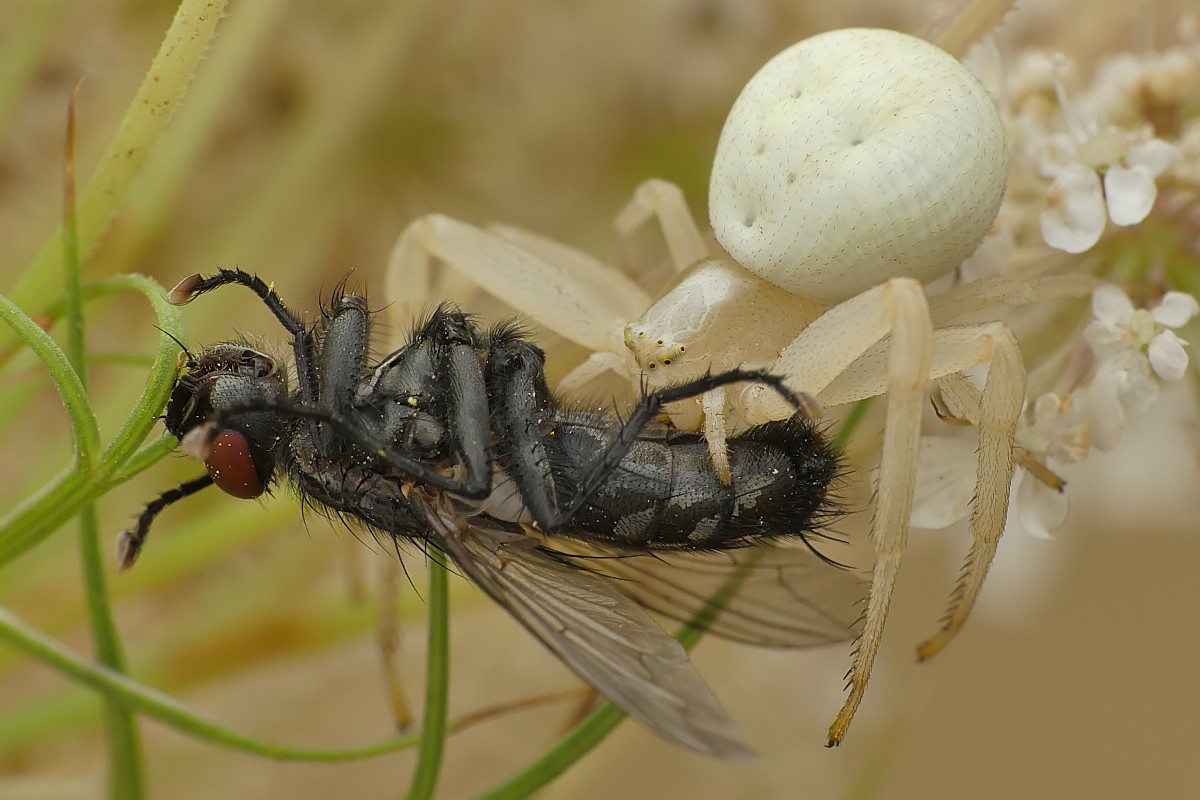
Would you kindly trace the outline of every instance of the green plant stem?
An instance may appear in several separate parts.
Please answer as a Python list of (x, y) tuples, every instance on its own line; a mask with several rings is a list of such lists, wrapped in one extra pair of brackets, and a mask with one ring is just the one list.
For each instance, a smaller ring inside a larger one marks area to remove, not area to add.
[(50, 335), (43, 330), (10, 299), (0, 294), (0, 319), (16, 332), (37, 358), (42, 361), (64, 404), (72, 430), (77, 462), (85, 465), (92, 463), (99, 448), (99, 435), (98, 424), (90, 406), (86, 390), (67, 356)]
[(426, 800), (433, 796), (441, 766), (447, 729), (447, 715), (449, 682), (448, 583), (444, 554), (432, 549), (429, 557), (428, 620), (428, 643), (425, 702), (422, 726), (420, 756), (407, 797), (411, 800)]
[[(174, 440), (160, 441), (138, 450), (153, 426), (174, 385), (178, 346), (173, 339), (186, 339), (178, 310), (166, 302), (163, 289), (150, 279), (136, 275), (125, 275), (82, 286), (82, 297), (86, 300), (128, 290), (141, 291), (151, 302), (158, 326), (163, 332), (146, 388), (111, 443), (95, 458), (100, 449), (97, 423), (78, 375), (57, 343), (9, 299), (0, 294), (0, 320), (8, 323), (45, 366), (66, 407), (75, 437), (78, 456), (73, 464), (0, 519), (0, 568), (37, 544), (105, 492), (156, 462), (168, 452)], [(61, 300), (50, 307), (57, 314), (66, 313), (67, 300)]]
[[(80, 528), (79, 546), (84, 576), (86, 608), (98, 661), (117, 675), (125, 671), (125, 660), (109, 601), (103, 558), (101, 554), (99, 529), (94, 505), (89, 502), (79, 516)], [(139, 735), (132, 710), (116, 696), (105, 694), (105, 723), (109, 753), (109, 797), (133, 800), (144, 796), (144, 779)]]
[[(63, 276), (67, 329), (67, 356), (85, 393), (88, 385), (80, 255), (78, 247), (74, 173), (75, 101), (73, 96), (68, 108), (64, 166)], [(115, 672), (124, 672), (124, 656), (110, 605), (100, 541), (98, 522), (94, 504), (87, 501), (79, 511), (79, 550), (84, 579), (87, 616), (99, 662)], [(144, 780), (138, 729), (131, 710), (113, 696), (104, 696), (104, 711), (109, 757), (109, 796), (115, 800), (136, 800), (144, 796)], [(92, 462), (80, 457), (77, 466), (91, 472)]]
[(561, 741), (516, 775), (480, 795), (478, 800), (514, 800), (527, 797), (559, 776), (597, 745), (628, 716), (621, 709), (610, 702), (605, 702), (581, 722)]
[(163, 435), (141, 448), (125, 461), (121, 468), (111, 473), (107, 484), (114, 486), (122, 484), (154, 465), (164, 457), (178, 448), (178, 441), (173, 436), (165, 432)]
[(861, 422), (869, 408), (873, 398), (868, 397), (856, 402), (833, 436), (833, 443), (840, 449), (845, 449), (853, 432)]
[(201, 719), (166, 694), (150, 688), (106, 667), (86, 663), (65, 649), (55, 640), (32, 629), (6, 608), (0, 607), (0, 640), (57, 669), (83, 684), (118, 699), (125, 706), (158, 719), (183, 733), (214, 744), (245, 752), (294, 761), (340, 761), (361, 759), (412, 747), (420, 743), (419, 737), (401, 737), (358, 748), (329, 750), (286, 747), (263, 742)]

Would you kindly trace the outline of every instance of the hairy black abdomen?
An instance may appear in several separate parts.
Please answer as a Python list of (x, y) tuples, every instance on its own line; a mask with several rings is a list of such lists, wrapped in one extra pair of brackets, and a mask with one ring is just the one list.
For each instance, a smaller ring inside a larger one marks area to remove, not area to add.
[[(840, 473), (838, 454), (810, 422), (799, 417), (755, 427), (728, 441), (733, 480), (727, 486), (714, 474), (705, 440), (695, 435), (640, 439), (609, 478), (575, 517), (567, 534), (628, 548), (675, 549), (722, 549), (742, 545), (748, 537), (801, 535), (813, 532), (837, 509), (829, 490)], [(574, 470), (580, 470), (602, 446), (596, 429), (583, 426), (568, 426), (559, 430), (564, 452)]]

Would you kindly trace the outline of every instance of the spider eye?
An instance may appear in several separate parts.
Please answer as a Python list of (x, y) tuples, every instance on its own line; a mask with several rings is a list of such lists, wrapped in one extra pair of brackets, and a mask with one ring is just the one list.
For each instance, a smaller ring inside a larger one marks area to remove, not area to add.
[(212, 442), (209, 455), (205, 462), (206, 467), (216, 486), (232, 496), (243, 499), (253, 499), (262, 495), (265, 489), (257, 471), (249, 443), (244, 435), (238, 431), (226, 429), (220, 432)]

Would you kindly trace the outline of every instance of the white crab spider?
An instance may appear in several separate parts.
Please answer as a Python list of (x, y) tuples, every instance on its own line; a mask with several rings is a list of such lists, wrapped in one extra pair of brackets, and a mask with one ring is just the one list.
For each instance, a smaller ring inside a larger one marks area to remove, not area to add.
[[(954, 325), (954, 321), (991, 303), (1019, 304), (1044, 294), (1077, 294), (1080, 288), (999, 279), (954, 289), (930, 301), (922, 285), (953, 270), (975, 249), (994, 219), (1007, 181), (1007, 152), (1000, 117), (981, 85), (957, 60), (922, 40), (886, 30), (850, 29), (816, 36), (781, 53), (752, 78), (735, 104), (718, 145), (710, 190), (710, 217), (715, 236), (731, 257), (713, 258), (677, 187), (659, 180), (644, 183), (616, 220), (623, 237), (656, 217), (680, 277), (657, 302), (629, 277), (566, 245), (506, 226), (481, 229), (438, 214), (420, 218), (402, 233), (389, 264), (389, 296), (419, 307), (428, 303), (433, 261), (441, 261), (533, 320), (596, 353), (564, 380), (560, 388), (578, 387), (605, 370), (617, 370), (653, 386), (743, 364), (763, 365), (827, 408), (886, 393), (888, 400), (872, 538), (876, 553), (872, 590), (849, 676), (850, 695), (829, 732), (830, 745), (840, 743), (866, 688), (907, 536), (926, 382), (934, 378), (979, 431), (978, 485), (971, 523), (972, 545), (940, 632), (918, 648), (922, 659), (939, 650), (963, 624), (976, 598), (1004, 527), (1013, 462), (1013, 436), (1025, 394), (1025, 371), (1016, 340), (1002, 322)], [(724, 447), (727, 425), (753, 425), (793, 414), (792, 408), (752, 386), (735, 393), (712, 392), (697, 406), (671, 412), (680, 427), (704, 427), (718, 472), (728, 470)], [(990, 365), (981, 394), (957, 377), (964, 369)]]

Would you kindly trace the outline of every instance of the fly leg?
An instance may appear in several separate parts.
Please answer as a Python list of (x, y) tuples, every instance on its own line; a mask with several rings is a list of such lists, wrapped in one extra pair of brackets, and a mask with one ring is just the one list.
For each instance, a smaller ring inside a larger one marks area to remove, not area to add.
[(555, 527), (565, 525), (582, 507), (618, 466), (644, 427), (658, 415), (665, 404), (697, 398), (710, 391), (741, 382), (759, 383), (771, 388), (792, 405), (797, 412), (805, 413), (812, 405), (811, 399), (797, 394), (785, 386), (782, 379), (765, 371), (736, 368), (716, 375), (706, 375), (686, 383), (645, 394), (623, 425), (616, 438), (584, 474), (574, 492), (574, 496), (559, 519), (555, 520)]
[(476, 328), (467, 316), (448, 306), (438, 307), (408, 347), (408, 359), (420, 357), (420, 362), (401, 360), (393, 369), (409, 367), (428, 372), (428, 397), (409, 397), (404, 399), (430, 405), (434, 416), (445, 423), (450, 446), (462, 472), (462, 478), (431, 481), (429, 468), (406, 456), (401, 463), (391, 427), (386, 423), (386, 403), (400, 402), (401, 398), (372, 396), (360, 402), (356, 397), (365, 377), (371, 317), (364, 297), (352, 294), (335, 297), (332, 310), (323, 314), (320, 337), (322, 341), (318, 405), (342, 420), (338, 428), (323, 430), (319, 448), (327, 455), (339, 447), (339, 441), (360, 411), (385, 415), (382, 429), (370, 430), (361, 425), (349, 438), (357, 444), (365, 437), (381, 443), (389, 462), (421, 481), (472, 499), (484, 499), (491, 489), (491, 462), (488, 450), (491, 434), (487, 393), (478, 354), (482, 344)]
[[(363, 372), (369, 338), (369, 313), (363, 298), (354, 294), (338, 298), (331, 313), (324, 315), (324, 359), (318, 371), (314, 358), (314, 335), (284, 303), (272, 287), (257, 277), (241, 270), (222, 270), (208, 278), (193, 274), (172, 289), (168, 297), (174, 305), (186, 304), (201, 294), (229, 284), (245, 286), (259, 296), (292, 337), (301, 400), (259, 400), (222, 410), (221, 419), (249, 411), (268, 411), (325, 424), (344, 439), (380, 457), (415, 480), (469, 499), (482, 500), (490, 493), (491, 469), (487, 448), (490, 437), (490, 418), (473, 325), (460, 313), (439, 309), (420, 334), (435, 350), (435, 374), (447, 375), (443, 403), (455, 452), (466, 473), (462, 480), (451, 479), (399, 451), (392, 444), (352, 421), (353, 396)], [(221, 420), (210, 420), (207, 432), (190, 446), (202, 454), (215, 430), (221, 430)], [(329, 434), (317, 434), (316, 427), (310, 428), (314, 443), (326, 453), (337, 445)]]
[(233, 270), (223, 269), (207, 279), (199, 274), (193, 274), (184, 279), (168, 293), (168, 300), (174, 305), (185, 305), (200, 295), (225, 285), (234, 284), (246, 287), (258, 296), (292, 337), (295, 363), (301, 399), (307, 403), (315, 403), (318, 397), (318, 382), (315, 374), (313, 334), (296, 315), (288, 309), (274, 289), (260, 278), (238, 269)]
[(118, 538), (117, 551), (119, 569), (123, 571), (131, 567), (139, 555), (145, 543), (153, 520), (167, 507), (212, 485), (214, 481), (210, 475), (204, 475), (165, 492), (145, 506), (132, 529), (123, 531)]
[(450, 444), (463, 475), (454, 493), (471, 499), (485, 499), (491, 490), (492, 465), (489, 447), (491, 440), (491, 416), (486, 385), (479, 354), (483, 344), (476, 328), (467, 316), (449, 307), (444, 306), (437, 309), (415, 339), (431, 349), (431, 364), (436, 397), (432, 398), (439, 419), (444, 419)]

